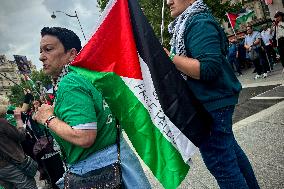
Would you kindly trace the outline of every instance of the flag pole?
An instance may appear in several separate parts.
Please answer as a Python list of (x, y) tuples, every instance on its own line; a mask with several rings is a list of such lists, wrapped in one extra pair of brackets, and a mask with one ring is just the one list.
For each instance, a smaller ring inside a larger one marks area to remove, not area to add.
[(235, 32), (234, 28), (231, 22), (230, 18), (228, 14), (228, 12), (226, 12), (226, 14), (228, 18), (230, 24), (232, 28), (234, 34), (237, 38), (237, 36)]
[[(41, 95), (42, 96), (37, 90), (35, 87), (36, 87), (35, 84), (35, 83), (29, 76), (24, 74), (25, 80), (31, 88), (33, 92), (34, 91), (38, 96), (39, 94), (39, 99)], [(46, 101), (47, 101), (45, 92), (43, 95), (43, 96), (45, 100)], [(31, 83), (28, 82), (28, 78), (31, 82)]]
[(164, 42), (163, 38), (164, 24), (164, 16), (165, 4), (165, 0), (163, 0), (162, 13), (162, 18), (161, 29), (160, 33), (161, 37), (161, 45), (163, 45), (163, 40)]
[(11, 79), (5, 76), (4, 74), (0, 73), (0, 75), (1, 75), (16, 85), (23, 89), (24, 88)]

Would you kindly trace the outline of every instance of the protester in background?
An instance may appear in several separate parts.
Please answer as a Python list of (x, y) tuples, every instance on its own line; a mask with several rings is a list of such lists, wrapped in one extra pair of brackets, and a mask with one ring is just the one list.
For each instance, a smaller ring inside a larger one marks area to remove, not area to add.
[(251, 66), (251, 64), (250, 60), (247, 59), (246, 50), (244, 46), (244, 42), (245, 42), (244, 36), (239, 38), (238, 47), (238, 59), (240, 66), (241, 69), (243, 69), (247, 67), (248, 68), (252, 67)]
[(27, 157), (26, 156), (20, 144), (25, 138), (26, 132), (23, 126), (23, 122), (21, 118), (21, 110), (19, 109), (14, 110), (14, 115), (17, 123), (16, 127), (9, 124), (8, 121), (3, 118), (6, 113), (8, 104), (8, 100), (0, 96), (0, 180), (4, 181), (11, 185), (13, 185), (18, 189), (33, 189), (37, 188), (35, 180), (33, 177), (27, 176), (25, 172), (17, 167), (16, 164), (20, 164), (24, 162)]
[(34, 119), (35, 113), (42, 104), (40, 100), (34, 100), (32, 109), (33, 109), (32, 116), (31, 125), (37, 140), (34, 146), (33, 147), (33, 152), (35, 160), (38, 162), (40, 175), (39, 176), (39, 180), (47, 180), (46, 185), (51, 185), (53, 189), (57, 189), (58, 188), (55, 184), (57, 180), (61, 178), (64, 172), (63, 164), (60, 157), (59, 152), (60, 151), (55, 149), (57, 148), (54, 148), (54, 143), (53, 139), (51, 135), (45, 127), (44, 125), (39, 125)]
[(239, 63), (238, 59), (239, 53), (238, 48), (237, 39), (236, 37), (232, 37), (229, 42), (230, 42), (229, 45), (228, 56), (228, 60), (232, 67), (232, 69), (237, 71), (239, 76), (242, 76), (242, 74)]
[[(257, 75), (253, 78), (256, 79), (261, 78), (263, 71), (262, 67), (260, 63), (260, 57), (259, 52), (260, 54), (261, 41), (261, 37), (259, 32), (257, 31), (253, 31), (252, 27), (248, 25), (247, 30), (247, 34), (245, 38), (244, 48), (245, 47), (247, 51), (247, 56), (253, 63), (255, 67)], [(262, 76), (267, 77), (267, 75), (266, 73)]]
[[(81, 43), (79, 38), (74, 32), (64, 28), (54, 27), (50, 28), (46, 27), (41, 30), (40, 55), (40, 60), (43, 64), (43, 69), (44, 73), (52, 77), (54, 83), (55, 103), (54, 107), (43, 103), (36, 113), (35, 118), (38, 122), (47, 126), (59, 145), (65, 161), (68, 165), (69, 171), (81, 175), (106, 166), (118, 161), (118, 156), (116, 140), (117, 134), (116, 121), (102, 95), (86, 78), (73, 71), (69, 70), (68, 65), (75, 57), (81, 49)], [(126, 188), (151, 188), (138, 159), (122, 137), (120, 144), (122, 172), (122, 178)], [(63, 179), (57, 183), (62, 187)]]
[(275, 53), (273, 47), (272, 43), (271, 42), (273, 38), (273, 30), (272, 30), (266, 25), (265, 27), (264, 25), (263, 31), (261, 33), (262, 40), (264, 45), (263, 45), (269, 61), (270, 69), (273, 70), (274, 61), (273, 57)]
[(167, 0), (171, 15), (175, 19), (169, 26), (169, 32), (174, 35), (171, 40), (171, 51), (165, 50), (175, 65), (177, 69), (181, 71), (185, 78), (188, 85), (213, 118), (213, 122), (210, 139), (199, 147), (204, 162), (211, 173), (216, 179), (221, 189), (255, 189), (259, 188), (258, 184), (251, 166), (246, 156), (235, 139), (232, 128), (232, 117), (236, 103), (237, 105), (241, 85), (234, 73), (226, 57), (228, 48), (228, 43), (227, 38), (223, 30), (211, 14), (207, 7), (202, 0)]
[(25, 153), (26, 154), (34, 159), (35, 159), (33, 153), (33, 147), (36, 141), (36, 137), (35, 137), (33, 128), (32, 127), (31, 122), (33, 122), (32, 117), (32, 102), (34, 99), (34, 97), (30, 89), (25, 88), (27, 89), (24, 89), (24, 100), (22, 104), (19, 109), (22, 113), (22, 120), (26, 126), (26, 138), (21, 144)]
[(278, 48), (278, 51), (280, 56), (280, 60), (283, 67), (283, 69), (282, 73), (284, 73), (284, 24), (283, 20), (284, 14), (283, 12), (277, 12), (274, 17), (276, 20), (277, 25), (276, 30), (276, 36)]
[(30, 89), (24, 89), (24, 95), (25, 93), (24, 100), (24, 101), (22, 105), (21, 111), (23, 112), (27, 112), (31, 106), (31, 104), (34, 99), (34, 97), (31, 92)]
[(276, 26), (277, 28), (276, 22), (274, 19), (272, 22), (271, 28), (270, 28), (272, 32), (272, 36), (271, 43), (273, 47), (273, 58), (274, 64), (276, 64), (278, 60), (277, 61), (277, 56), (279, 56), (278, 53), (277, 45), (276, 34)]

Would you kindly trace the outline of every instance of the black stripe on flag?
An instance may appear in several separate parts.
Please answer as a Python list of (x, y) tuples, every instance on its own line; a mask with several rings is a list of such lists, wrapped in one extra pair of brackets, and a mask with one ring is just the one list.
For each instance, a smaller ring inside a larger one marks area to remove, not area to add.
[(210, 127), (212, 123), (212, 118), (199, 101), (195, 97), (193, 93), (184, 80), (167, 55), (164, 51), (159, 41), (156, 37), (153, 30), (148, 22), (136, 0), (128, 0), (130, 16), (137, 49), (141, 57), (145, 62), (148, 65), (159, 100), (162, 108), (173, 124), (176, 125), (183, 134), (198, 147), (204, 141), (210, 136)]

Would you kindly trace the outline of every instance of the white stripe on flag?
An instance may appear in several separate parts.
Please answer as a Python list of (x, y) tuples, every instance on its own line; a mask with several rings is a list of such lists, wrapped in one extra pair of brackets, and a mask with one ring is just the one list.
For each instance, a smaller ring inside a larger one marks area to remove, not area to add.
[(134, 79), (132, 78), (122, 77), (123, 80), (133, 93), (149, 112), (151, 119), (154, 124), (160, 131), (167, 140), (172, 143), (172, 144), (180, 153), (185, 163), (190, 163), (190, 159), (197, 150), (197, 148), (168, 118), (163, 111), (159, 101), (157, 98), (156, 93), (149, 69), (147, 65), (139, 55), (140, 66), (141, 64), (142, 75), (144, 80)]
[[(95, 35), (97, 31), (105, 19), (106, 18), (113, 7), (117, 2), (117, 0), (110, 0), (107, 4), (104, 10), (101, 15), (100, 14), (98, 21), (97, 19), (97, 24), (95, 26), (91, 31), (94, 31), (92, 32), (94, 36)], [(90, 39), (92, 37), (91, 35)]]

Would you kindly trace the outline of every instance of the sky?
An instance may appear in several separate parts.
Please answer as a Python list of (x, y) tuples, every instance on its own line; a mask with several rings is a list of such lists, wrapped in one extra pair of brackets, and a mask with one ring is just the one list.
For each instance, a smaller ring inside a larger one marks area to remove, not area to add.
[(26, 56), (28, 60), (31, 60), (38, 70), (42, 68), (42, 64), (39, 60), (39, 54), (40, 32), (42, 28), (46, 26), (48, 27), (55, 26), (64, 27), (72, 30), (80, 37), (83, 47), (86, 42), (85, 41), (76, 17), (69, 17), (62, 13), (55, 13), (56, 17), (55, 20), (51, 18), (53, 11), (62, 11), (74, 16), (76, 10), (87, 40), (91, 37), (98, 23), (98, 19), (100, 14), (100, 10), (97, 4), (97, 0), (1, 0), (0, 13), (0, 55), (6, 55), (7, 60), (14, 60), (13, 55), (22, 55)]

